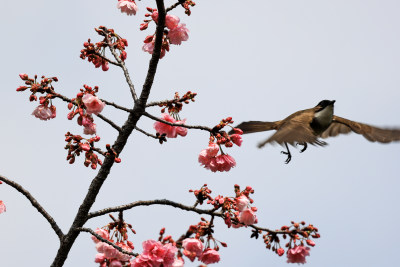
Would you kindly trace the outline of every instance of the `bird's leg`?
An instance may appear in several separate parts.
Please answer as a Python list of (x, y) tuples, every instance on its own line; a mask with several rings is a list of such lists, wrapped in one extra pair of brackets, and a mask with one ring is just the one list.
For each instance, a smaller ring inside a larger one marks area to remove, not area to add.
[(300, 153), (303, 153), (307, 148), (307, 143), (305, 142), (303, 143), (297, 143), (297, 145), (302, 145), (303, 147), (300, 151)]
[(281, 153), (286, 155), (288, 156), (285, 162), (285, 164), (288, 164), (291, 160), (291, 154), (288, 146), (286, 142), (284, 142), (285, 146), (287, 150), (288, 151), (281, 151)]

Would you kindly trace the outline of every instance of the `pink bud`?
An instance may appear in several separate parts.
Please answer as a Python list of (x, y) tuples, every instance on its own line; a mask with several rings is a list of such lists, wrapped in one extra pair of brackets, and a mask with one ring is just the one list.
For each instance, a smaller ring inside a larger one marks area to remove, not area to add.
[(21, 87), (18, 87), (16, 91), (23, 91), (27, 89), (29, 87), (23, 86), (19, 86)]
[(24, 73), (20, 73), (19, 75), (22, 80), (27, 80), (28, 79), (28, 75)]
[(315, 242), (309, 239), (306, 240), (308, 241), (306, 241), (308, 245), (314, 247), (315, 246)]
[(108, 71), (109, 67), (109, 65), (108, 61), (103, 61), (102, 66), (102, 70), (104, 71)]
[(285, 250), (283, 248), (279, 248), (278, 250), (277, 248), (277, 253), (280, 257), (281, 256), (284, 254)]

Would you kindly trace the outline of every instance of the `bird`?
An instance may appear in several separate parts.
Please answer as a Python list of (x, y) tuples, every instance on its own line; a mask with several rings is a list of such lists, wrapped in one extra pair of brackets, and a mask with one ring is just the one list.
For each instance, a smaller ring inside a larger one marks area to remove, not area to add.
[[(243, 122), (235, 127), (243, 131), (244, 134), (274, 130), (277, 131), (266, 140), (259, 143), (257, 147), (261, 148), (270, 143), (276, 143), (286, 147), (286, 151), (280, 152), (288, 156), (285, 162), (287, 165), (291, 160), (291, 155), (288, 144), (293, 146), (300, 145), (304, 147), (300, 150), (300, 154), (307, 149), (307, 144), (324, 147), (328, 144), (323, 139), (330, 137), (334, 137), (340, 134), (346, 134), (353, 132), (361, 135), (369, 141), (383, 143), (389, 143), (395, 141), (400, 141), (400, 128), (387, 129), (375, 127), (367, 124), (353, 121), (334, 115), (334, 106), (335, 100), (321, 100), (315, 107), (308, 109), (298, 111), (294, 113), (282, 120), (270, 122), (262, 121), (249, 121)], [(235, 133), (232, 129), (228, 134)]]

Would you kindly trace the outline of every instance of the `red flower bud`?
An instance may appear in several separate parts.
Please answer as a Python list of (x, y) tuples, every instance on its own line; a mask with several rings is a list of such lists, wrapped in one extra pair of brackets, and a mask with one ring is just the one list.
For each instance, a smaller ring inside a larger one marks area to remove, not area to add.
[(27, 89), (29, 87), (23, 86), (19, 86), (21, 87), (18, 87), (16, 91), (23, 91)]

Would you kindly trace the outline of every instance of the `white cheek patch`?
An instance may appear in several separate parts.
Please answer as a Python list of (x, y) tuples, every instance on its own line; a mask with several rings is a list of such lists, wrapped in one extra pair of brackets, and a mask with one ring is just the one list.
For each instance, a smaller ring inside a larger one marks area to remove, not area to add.
[(316, 112), (314, 116), (320, 124), (325, 124), (323, 125), (329, 124), (332, 122), (333, 116), (333, 106), (329, 106), (324, 109), (318, 112)]

